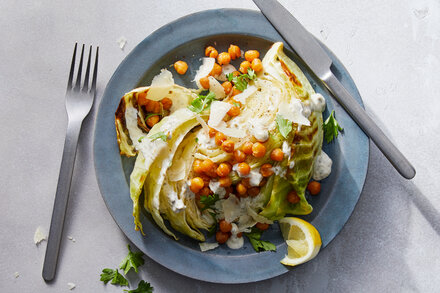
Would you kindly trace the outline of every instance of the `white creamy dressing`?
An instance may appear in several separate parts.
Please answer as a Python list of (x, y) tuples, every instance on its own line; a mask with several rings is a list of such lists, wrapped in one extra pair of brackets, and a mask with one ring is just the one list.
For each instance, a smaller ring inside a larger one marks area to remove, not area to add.
[(228, 239), (226, 243), (229, 248), (232, 249), (238, 249), (242, 247), (243, 247), (244, 241), (243, 237), (237, 237), (237, 235), (239, 232), (237, 225), (235, 223), (231, 223), (232, 226), (231, 235)]
[(200, 147), (208, 149), (213, 149), (218, 147), (215, 142), (215, 138), (213, 136), (212, 138), (204, 131), (199, 131), (199, 132), (197, 135), (198, 145), (199, 143)]
[(225, 188), (220, 186), (220, 182), (217, 180), (210, 180), (209, 185), (209, 187), (213, 193), (218, 194), (220, 199), (224, 198), (224, 197), (226, 194), (226, 190)]
[(278, 165), (273, 167), (272, 168), (272, 169), (276, 175), (281, 177), (285, 177), (287, 172), (287, 169), (282, 167), (283, 166)]
[(245, 178), (249, 178), (249, 182), (251, 186), (259, 186), (263, 177), (260, 172), (260, 169), (252, 169), (249, 174), (245, 175), (244, 175), (239, 171), (238, 166), (240, 164), (236, 163), (238, 164), (233, 165), (233, 171), (236, 171), (240, 177)]
[(329, 176), (331, 172), (332, 162), (332, 161), (328, 155), (323, 151), (321, 151), (321, 155), (320, 153), (316, 158), (314, 166), (313, 175), (314, 176), (312, 176), (314, 180), (320, 180), (324, 179)]
[(266, 125), (267, 123), (266, 119), (260, 118), (250, 118), (248, 121), (250, 135), (253, 135), (258, 141), (263, 142), (267, 141), (269, 138), (269, 127)]
[(324, 97), (319, 93), (314, 93), (316, 94), (312, 94), (310, 98), (312, 111), (321, 112), (322, 112), (325, 110), (326, 102)]
[(183, 203), (182, 199), (179, 199), (178, 196), (177, 192), (173, 190), (172, 189), (169, 193), (168, 191), (168, 199), (172, 208), (173, 212), (179, 212), (186, 208), (185, 204)]

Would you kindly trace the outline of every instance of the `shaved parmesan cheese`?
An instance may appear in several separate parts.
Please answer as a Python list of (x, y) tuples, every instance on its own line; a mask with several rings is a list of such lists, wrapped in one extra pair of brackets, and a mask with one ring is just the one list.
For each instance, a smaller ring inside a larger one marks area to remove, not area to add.
[(44, 230), (41, 226), (38, 226), (34, 234), (34, 243), (37, 245), (43, 241), (43, 240), (47, 240), (47, 236)]
[(222, 207), (224, 212), (225, 220), (230, 223), (231, 223), (235, 220), (241, 215), (241, 211), (240, 202), (233, 194), (229, 194), (231, 195), (227, 199), (222, 202)]
[(197, 114), (195, 114), (196, 119), (201, 125), (206, 134), (209, 134), (209, 127), (201, 116)]
[(278, 114), (294, 123), (296, 123), (300, 125), (303, 125), (310, 126), (310, 122), (303, 114), (303, 106), (300, 99), (292, 98), (290, 102), (291, 103), (288, 103), (284, 102), (280, 104)]
[(258, 88), (253, 85), (251, 85), (247, 87), (243, 92), (239, 94), (234, 96), (234, 100), (235, 100), (242, 103), (242, 104), (246, 104), (245, 103), (248, 97), (255, 93), (258, 89)]
[(266, 218), (258, 214), (251, 208), (249, 204), (247, 204), (246, 207), (248, 214), (257, 222), (269, 224), (273, 224), (273, 221)]
[(18, 278), (20, 276), (19, 273), (20, 272), (15, 272), (14, 274), (15, 278)]
[(218, 194), (220, 199), (223, 199), (226, 194), (226, 190), (225, 188), (220, 186), (220, 182), (218, 181), (210, 180), (209, 185), (209, 187), (213, 193)]
[(171, 72), (166, 69), (162, 69), (160, 73), (153, 78), (152, 83), (147, 94), (147, 99), (156, 100), (160, 100), (166, 96), (174, 84), (174, 80)]
[(202, 242), (203, 243), (199, 243), (200, 249), (203, 252), (217, 248), (220, 245), (216, 242), (214, 243), (210, 243)]
[(214, 127), (219, 126), (225, 116), (232, 106), (231, 104), (224, 102), (217, 101), (213, 101), (211, 104), (210, 108), (210, 114), (208, 122), (209, 127)]
[(226, 96), (223, 86), (213, 77), (211, 76), (208, 77), (209, 83), (209, 90), (215, 94), (216, 98), (216, 99), (221, 100)]
[(217, 126), (211, 128), (213, 128), (216, 130), (221, 132), (227, 136), (237, 138), (242, 138), (246, 136), (246, 131), (242, 129), (234, 128), (228, 128), (225, 122), (224, 121), (220, 121), (222, 122)]
[(234, 73), (232, 72), (237, 71), (235, 67), (232, 64), (222, 65), (222, 73), (218, 76), (218, 80), (223, 81), (227, 81), (227, 74)]
[(68, 285), (69, 290), (72, 290), (77, 286), (73, 283), (69, 282), (68, 284), (67, 282), (67, 287)]
[(195, 77), (193, 81), (195, 81), (198, 87), (198, 88), (202, 88), (201, 84), (200, 83), (200, 79), (209, 75), (213, 68), (215, 63), (215, 58), (211, 58), (205, 57), (206, 58), (202, 58), (202, 64), (199, 68), (199, 69), (196, 73)]

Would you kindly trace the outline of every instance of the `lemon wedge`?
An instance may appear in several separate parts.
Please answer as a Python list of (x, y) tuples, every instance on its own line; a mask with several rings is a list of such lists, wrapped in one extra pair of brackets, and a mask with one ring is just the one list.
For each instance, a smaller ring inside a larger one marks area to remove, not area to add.
[(281, 261), (282, 264), (290, 266), (295, 266), (306, 262), (314, 258), (318, 253), (321, 247), (322, 243), (320, 235), (316, 228), (309, 223), (301, 219), (294, 217), (287, 217), (279, 220), (279, 223), (282, 234), (288, 246), (288, 253)]

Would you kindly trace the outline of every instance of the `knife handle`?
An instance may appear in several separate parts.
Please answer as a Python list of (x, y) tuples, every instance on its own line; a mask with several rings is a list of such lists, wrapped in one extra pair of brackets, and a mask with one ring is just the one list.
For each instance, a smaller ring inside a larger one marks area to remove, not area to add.
[(331, 72), (323, 81), (325, 82), (327, 87), (333, 94), (335, 98), (344, 108), (352, 118), (372, 140), (399, 173), (406, 179), (412, 179), (416, 173), (415, 169), (411, 164), (390, 140), (386, 136), (355, 99), (351, 95), (334, 75)]

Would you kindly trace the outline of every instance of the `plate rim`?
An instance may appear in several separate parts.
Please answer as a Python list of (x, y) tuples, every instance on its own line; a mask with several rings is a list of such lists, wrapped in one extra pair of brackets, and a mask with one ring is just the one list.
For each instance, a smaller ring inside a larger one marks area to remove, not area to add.
[[(272, 278), (283, 274), (292, 270), (283, 266), (284, 270), (276, 271), (276, 273), (268, 276), (244, 279), (230, 280), (225, 280), (221, 278), (214, 279), (203, 277), (196, 277), (194, 274), (176, 269), (166, 264), (161, 258), (151, 254), (148, 250), (143, 250), (131, 236), (127, 233), (119, 222), (108, 202), (106, 197), (103, 192), (104, 188), (100, 178), (100, 170), (97, 153), (98, 146), (97, 141), (97, 132), (100, 114), (102, 114), (101, 108), (104, 108), (104, 103), (105, 97), (109, 95), (109, 85), (113, 83), (122, 67), (124, 63), (131, 59), (142, 46), (147, 42), (156, 37), (164, 30), (179, 23), (187, 21), (207, 14), (226, 13), (230, 12), (241, 13), (241, 17), (263, 17), (269, 26), (273, 28), (259, 11), (249, 9), (233, 8), (224, 8), (220, 9), (215, 9), (205, 10), (186, 15), (164, 25), (153, 32), (146, 37), (134, 47), (130, 53), (122, 60), (112, 75), (107, 84), (101, 99), (96, 116), (93, 139), (93, 157), (96, 177), (101, 195), (109, 212), (116, 223), (126, 237), (149, 257), (161, 265), (179, 274), (195, 279), (209, 282), (230, 284), (254, 282)], [(342, 225), (331, 239), (325, 244), (328, 245), (345, 226), (352, 214), (359, 200), (361, 194), (365, 185), (365, 181), (369, 164), (369, 156), (370, 148), (368, 142), (366, 145), (366, 161), (361, 172), (360, 179), (362, 183), (354, 205), (351, 207), (347, 217)], [(334, 57), (337, 62), (338, 67), (341, 67), (344, 74), (346, 75), (354, 93), (359, 97), (359, 103), (364, 107), (362, 99), (356, 86), (349, 72), (332, 51), (326, 47), (323, 43), (318, 40), (321, 45)], [(272, 41), (275, 38), (270, 38), (257, 34), (250, 34), (241, 33), (244, 35), (261, 38)], [(289, 47), (279, 34), (275, 31), (275, 36), (279, 39), (283, 40), (286, 46)], [(196, 39), (211, 36), (209, 34), (186, 41), (190, 42)], [(231, 32), (224, 32), (225, 35)], [(136, 233), (140, 234), (137, 230)], [(138, 78), (142, 78), (140, 75)]]

